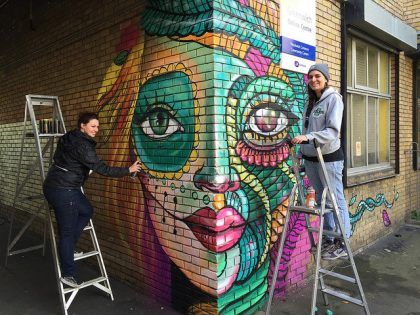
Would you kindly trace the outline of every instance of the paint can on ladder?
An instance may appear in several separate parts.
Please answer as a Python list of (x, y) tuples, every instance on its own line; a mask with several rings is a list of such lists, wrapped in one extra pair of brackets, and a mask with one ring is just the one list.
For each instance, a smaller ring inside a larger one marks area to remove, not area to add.
[(309, 186), (307, 190), (306, 199), (306, 207), (310, 208), (314, 208), (315, 206), (315, 191), (313, 187), (311, 186)]

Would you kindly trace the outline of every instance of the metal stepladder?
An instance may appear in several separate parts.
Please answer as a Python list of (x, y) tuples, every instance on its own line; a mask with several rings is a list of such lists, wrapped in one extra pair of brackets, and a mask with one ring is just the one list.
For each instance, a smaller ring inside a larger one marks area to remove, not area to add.
[[(305, 207), (305, 198), (303, 181), (300, 175), (299, 162), (296, 156), (294, 146), (290, 148), (293, 165), (293, 171), (296, 177), (296, 183), (293, 188), (289, 198), (289, 204), (287, 213), (276, 259), (275, 267), (269, 294), (268, 302), (265, 314), (269, 315), (274, 293), (279, 267), (286, 238), (286, 230), (288, 226), (290, 217), (292, 213), (303, 213), (305, 217), (306, 225), (311, 246), (311, 251), (314, 257), (315, 265), (315, 273), (312, 296), (312, 301), (310, 314), (315, 315), (317, 310), (316, 302), (317, 304), (318, 285), (323, 297), (325, 306), (329, 304), (327, 295), (333, 296), (362, 307), (366, 315), (370, 314), (367, 303), (357, 270), (349, 243), (342, 231), (344, 231), (334, 191), (331, 185), (320, 148), (315, 143), (318, 160), (322, 168), (322, 174), (325, 180), (326, 186), (323, 191), (320, 207), (312, 208)], [(321, 266), (321, 241), (323, 235), (328, 235), (339, 239), (343, 242), (348, 254), (348, 260), (352, 269), (353, 276), (349, 276), (335, 272)], [(354, 297), (347, 293), (338, 290), (325, 284), (324, 277), (329, 277), (356, 285), (359, 296)], [(335, 231), (323, 230), (324, 214), (332, 211), (335, 221), (339, 228)], [(319, 217), (319, 228), (315, 228), (311, 226), (310, 216), (315, 216)], [(327, 195), (331, 201), (333, 209), (326, 209)], [(316, 245), (314, 235), (318, 234), (318, 241)]]
[[(42, 193), (22, 198), (21, 197), (23, 189), (28, 182), (33, 181), (32, 176), (38, 165), (40, 173), (39, 182), (41, 188), (46, 176), (46, 169), (52, 165), (54, 150), (54, 146), (56, 139), (64, 134), (66, 130), (59, 103), (58, 96), (30, 95), (26, 95), (26, 100), (24, 121), (19, 162), (19, 167), (13, 206), (14, 211), (11, 217), (6, 255), (5, 266), (9, 256), (40, 249), (45, 253), (47, 228), (47, 220), (50, 237), (53, 258), (62, 311), (66, 315), (70, 306), (80, 289), (85, 288), (90, 286), (94, 286), (108, 294), (112, 301), (114, 298), (100, 248), (92, 220), (88, 224), (83, 231), (89, 231), (93, 249), (75, 258), (75, 261), (95, 256), (100, 270), (100, 276), (94, 279), (86, 281), (76, 288), (69, 287), (65, 287), (61, 281), (61, 272), (53, 222), (50, 206), (44, 198)], [(17, 250), (12, 250), (16, 244), (37, 217), (43, 218), (44, 226), (44, 231), (43, 244)], [(20, 199), (24, 199), (32, 201), (37, 199), (42, 201), (35, 211), (28, 211), (31, 215), (26, 223), (12, 240), (12, 236), (13, 224), (17, 208), (17, 204)], [(31, 165), (29, 171), (21, 181), (22, 162), (25, 149), (25, 140), (30, 139), (35, 141), (36, 156)], [(38, 126), (35, 114), (35, 108), (39, 109), (45, 115), (47, 111), (52, 119), (47, 119), (40, 120)], [(31, 133), (26, 130), (29, 126), (28, 118), (32, 127)]]
[[(48, 211), (44, 199), (41, 188), (45, 177), (45, 170), (52, 161), (55, 139), (65, 133), (65, 129), (57, 97), (49, 96), (26, 95), (26, 101), (24, 119), (20, 150), (15, 193), (12, 209), (23, 209), (21, 203), (25, 201), (31, 202), (30, 206), (27, 203), (24, 207), (33, 208), (35, 201), (41, 201), (37, 206), (36, 210), (28, 210), (30, 217), (15, 237), (11, 241), (13, 227), (16, 211), (13, 211), (10, 221), (11, 222), (9, 231), (5, 265), (7, 265), (8, 257), (14, 255), (39, 249), (43, 249), (43, 256), (45, 252), (47, 225), (46, 216)], [(26, 248), (14, 250), (14, 247), (36, 218), (41, 218), (44, 223), (44, 235), (42, 244), (33, 246)], [(47, 131), (48, 127), (48, 121), (44, 120), (40, 120), (39, 128), (36, 121), (34, 106), (39, 107), (41, 111), (47, 112), (52, 112), (52, 116), (58, 121), (56, 125), (55, 132), (40, 132), (40, 129)], [(40, 188), (37, 195), (31, 191), (25, 195), (24, 188), (31, 180), (34, 187)], [(31, 150), (25, 150), (26, 143), (30, 141), (35, 147), (35, 153), (31, 152), (33, 156), (26, 157)], [(34, 158), (29, 164), (29, 170), (25, 175), (26, 168), (24, 164), (24, 152), (26, 160)], [(38, 167), (41, 176), (33, 178), (32, 176)]]

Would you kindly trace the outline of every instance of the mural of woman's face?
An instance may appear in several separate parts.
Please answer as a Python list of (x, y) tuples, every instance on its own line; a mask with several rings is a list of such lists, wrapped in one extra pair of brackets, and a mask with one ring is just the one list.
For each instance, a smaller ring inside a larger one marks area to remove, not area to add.
[[(142, 66), (141, 83), (132, 121), (132, 141), (137, 155), (142, 165), (141, 181), (146, 190), (147, 206), (157, 237), (165, 252), (190, 281), (202, 290), (214, 296), (233, 290), (234, 286), (252, 278), (255, 285), (265, 285), (268, 266), (267, 253), (277, 235), (272, 236), (272, 227), (278, 227), (286, 209), (286, 199), (293, 184), (288, 165), (288, 150), (285, 139), (297, 132), (297, 108), (293, 92), (287, 83), (274, 76), (256, 77), (244, 61), (225, 52), (208, 48), (194, 42), (177, 42), (162, 38), (146, 41)], [(146, 46), (153, 43), (153, 47)]]

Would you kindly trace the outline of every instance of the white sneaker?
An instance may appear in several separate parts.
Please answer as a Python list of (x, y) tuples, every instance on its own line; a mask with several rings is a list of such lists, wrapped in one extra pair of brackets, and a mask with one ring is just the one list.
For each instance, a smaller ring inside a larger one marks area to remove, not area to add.
[(339, 245), (337, 246), (329, 251), (330, 252), (326, 252), (322, 255), (322, 259), (327, 260), (335, 260), (339, 258), (347, 258), (348, 256), (348, 254), (346, 250), (343, 246)]
[(61, 277), (60, 281), (68, 286), (75, 288), (76, 288), (80, 287), (83, 283), (84, 282), (79, 283), (74, 277)]
[(330, 252), (334, 247), (334, 251), (336, 249), (336, 245), (334, 241), (334, 240), (323, 239), (322, 241), (321, 248), (321, 253), (323, 254), (327, 252)]

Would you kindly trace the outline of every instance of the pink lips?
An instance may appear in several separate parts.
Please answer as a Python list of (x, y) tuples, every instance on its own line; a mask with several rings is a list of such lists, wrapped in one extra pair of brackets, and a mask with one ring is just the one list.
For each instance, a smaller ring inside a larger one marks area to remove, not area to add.
[(216, 213), (214, 210), (208, 207), (204, 207), (194, 213), (190, 216), (184, 219), (184, 221), (190, 228), (199, 241), (208, 249), (215, 252), (222, 252), (234, 246), (242, 235), (245, 226), (245, 222), (241, 215), (233, 208), (229, 207), (225, 207)]

